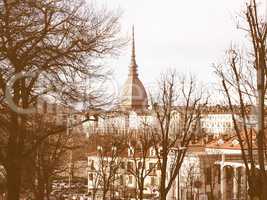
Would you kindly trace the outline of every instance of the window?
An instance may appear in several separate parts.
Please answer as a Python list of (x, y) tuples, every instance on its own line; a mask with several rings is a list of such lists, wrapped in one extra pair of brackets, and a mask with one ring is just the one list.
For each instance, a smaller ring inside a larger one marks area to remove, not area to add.
[(128, 184), (133, 184), (133, 176), (131, 175), (130, 174)]
[(156, 171), (156, 163), (149, 163), (149, 170), (151, 174), (149, 175), (155, 175)]
[(93, 181), (93, 174), (91, 172), (89, 175), (89, 180), (92, 181)]
[(125, 162), (121, 162), (120, 167), (122, 168), (120, 169), (125, 169)]
[(163, 154), (163, 149), (161, 148), (160, 147), (159, 152), (160, 156), (164, 155)]
[(120, 185), (123, 185), (124, 181), (123, 180), (123, 175), (120, 175)]
[(151, 178), (151, 184), (150, 182), (151, 186), (155, 186), (156, 184), (156, 179), (153, 175)]
[(154, 168), (155, 164), (153, 163), (149, 163), (149, 170), (152, 170)]
[(157, 170), (161, 170), (161, 167), (159, 162), (157, 165)]
[(211, 183), (211, 168), (209, 167), (205, 169), (205, 176), (206, 180), (205, 178), (206, 182), (205, 180), (206, 184), (206, 185), (210, 185)]
[(140, 160), (138, 163), (138, 169), (141, 169), (142, 167), (142, 162)]
[(91, 160), (90, 163), (90, 169), (92, 170), (96, 169), (94, 167), (94, 160)]
[(151, 158), (153, 156), (155, 156), (155, 152), (154, 148), (150, 148), (150, 154)]
[(131, 162), (127, 162), (127, 171), (129, 171), (133, 169), (133, 163)]

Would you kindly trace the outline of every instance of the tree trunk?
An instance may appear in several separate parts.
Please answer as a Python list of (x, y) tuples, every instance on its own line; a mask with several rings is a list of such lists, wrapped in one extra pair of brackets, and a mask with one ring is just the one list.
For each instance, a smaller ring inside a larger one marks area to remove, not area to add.
[(139, 200), (143, 200), (143, 196), (144, 186), (143, 180), (141, 184), (139, 187)]
[(19, 200), (20, 195), (21, 179), (22, 170), (21, 166), (23, 162), (22, 157), (21, 159), (22, 146), (23, 142), (22, 139), (24, 134), (23, 131), (24, 130), (22, 126), (21, 125), (22, 121), (20, 117), (15, 113), (11, 114), (12, 125), (9, 138), (8, 145), (6, 166), (7, 176), (7, 191), (8, 193), (7, 200)]
[(102, 200), (106, 200), (107, 192), (108, 192), (106, 188), (104, 186), (103, 191), (103, 195)]
[(258, 115), (257, 113), (258, 121), (258, 131), (257, 135), (258, 139), (257, 138), (258, 148), (258, 158), (260, 169), (260, 173), (261, 185), (260, 185), (262, 188), (260, 198), (262, 200), (267, 200), (266, 181), (265, 162), (265, 158), (264, 154), (265, 150), (265, 134), (264, 132), (265, 126), (264, 114), (265, 116), (264, 109), (264, 101), (265, 97), (264, 90), (265, 80), (264, 67), (265, 69), (264, 62), (261, 60), (265, 57), (261, 56), (260, 63), (257, 70), (257, 82), (258, 98), (257, 107)]
[(20, 193), (21, 179), (21, 170), (20, 166), (16, 165), (16, 159), (14, 158), (8, 158), (9, 160), (8, 159), (7, 177), (7, 189), (8, 193), (7, 200), (19, 200)]
[(166, 181), (166, 173), (163, 173), (161, 176), (160, 192), (160, 200), (166, 200), (167, 194), (166, 189), (165, 191)]

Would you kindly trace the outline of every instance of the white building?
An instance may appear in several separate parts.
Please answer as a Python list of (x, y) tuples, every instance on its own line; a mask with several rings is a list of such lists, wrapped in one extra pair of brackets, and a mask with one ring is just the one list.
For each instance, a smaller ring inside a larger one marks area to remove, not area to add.
[(107, 190), (106, 198), (117, 197), (133, 199), (138, 195), (138, 180), (140, 180), (141, 174), (143, 167), (146, 175), (142, 176), (144, 179), (144, 191), (143, 189), (144, 199), (149, 199), (158, 196), (158, 192), (160, 172), (157, 166), (158, 159), (152, 146), (150, 149), (148, 155), (145, 160), (144, 160), (139, 152), (140, 148), (137, 143), (134, 145), (130, 145), (121, 150), (120, 147), (112, 146), (113, 141), (108, 141), (108, 138), (102, 138), (102, 145), (98, 143), (99, 144), (92, 145), (97, 148), (92, 148), (88, 155), (88, 167), (87, 171), (88, 175), (88, 192), (91, 197), (95, 196), (95, 199), (103, 199), (103, 191)]
[(233, 132), (234, 126), (232, 118), (232, 114), (228, 113), (207, 113), (209, 114), (204, 114), (202, 118), (201, 119), (201, 126), (203, 130), (207, 133), (215, 136), (216, 137), (217, 137), (223, 134), (228, 134)]
[(240, 145), (236, 137), (229, 137), (225, 139), (214, 139), (206, 143), (205, 145), (201, 144), (190, 146), (184, 160), (177, 177), (172, 186), (171, 190), (168, 195), (168, 200), (195, 200), (220, 199), (224, 200), (235, 199), (245, 200), (248, 199), (248, 184), (243, 161), (242, 161)]
[[(201, 117), (200, 124), (201, 127), (203, 131), (204, 132), (215, 137), (219, 137), (221, 135), (230, 135), (234, 133), (234, 125), (233, 116), (238, 124), (243, 123), (240, 116), (240, 108), (236, 106), (235, 105), (234, 112), (235, 112), (232, 116), (232, 113), (228, 106), (223, 106), (217, 105), (215, 106), (207, 106), (204, 110)], [(256, 121), (256, 116), (253, 112), (253, 107), (251, 106), (247, 106), (246, 109), (246, 114), (247, 119), (245, 123), (246, 123), (250, 126), (251, 126), (255, 125)]]

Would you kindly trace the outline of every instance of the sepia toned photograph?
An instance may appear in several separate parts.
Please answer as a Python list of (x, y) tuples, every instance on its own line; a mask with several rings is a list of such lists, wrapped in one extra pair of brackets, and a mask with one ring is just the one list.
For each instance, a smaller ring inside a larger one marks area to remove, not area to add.
[(267, 200), (267, 0), (82, 0), (0, 0), (0, 200)]

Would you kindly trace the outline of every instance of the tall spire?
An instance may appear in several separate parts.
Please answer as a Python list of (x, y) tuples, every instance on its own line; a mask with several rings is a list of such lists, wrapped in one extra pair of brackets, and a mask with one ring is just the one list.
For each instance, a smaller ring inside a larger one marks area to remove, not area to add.
[(132, 27), (132, 53), (131, 58), (130, 71), (129, 76), (136, 77), (138, 76), (137, 71), (137, 66), (135, 56), (135, 44), (134, 29), (134, 24)]
[(134, 29), (134, 25), (132, 28), (132, 43), (131, 62), (129, 68), (129, 72), (127, 80), (124, 85), (123, 87), (120, 106), (124, 109), (129, 110), (144, 110), (148, 108), (148, 100), (146, 91), (141, 81), (139, 80), (137, 70), (137, 66), (135, 56), (135, 46)]

